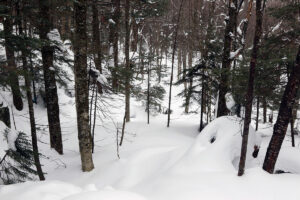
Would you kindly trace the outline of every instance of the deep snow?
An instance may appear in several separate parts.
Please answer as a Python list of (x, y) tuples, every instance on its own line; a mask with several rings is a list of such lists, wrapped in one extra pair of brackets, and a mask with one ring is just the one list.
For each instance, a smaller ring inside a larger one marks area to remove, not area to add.
[[(101, 107), (109, 115), (100, 115), (97, 120), (95, 140), (96, 141), (95, 152), (93, 156), (95, 168), (92, 172), (86, 173), (81, 172), (77, 132), (75, 105), (75, 99), (71, 96), (73, 85), (72, 71), (66, 68), (70, 81), (67, 93), (64, 87), (58, 87), (60, 115), (63, 137), (64, 155), (60, 156), (55, 151), (50, 149), (45, 105), (41, 102), (35, 106), (35, 113), (38, 130), (39, 150), (47, 157), (42, 159), (43, 169), (46, 174), (46, 181), (42, 182), (37, 181), (5, 186), (0, 186), (0, 200), (132, 200), (197, 200), (201, 199), (210, 200), (300, 200), (300, 194), (300, 146), (299, 137), (296, 138), (296, 147), (291, 149), (290, 132), (286, 137), (277, 164), (277, 168), (291, 173), (271, 175), (265, 172), (261, 168), (266, 150), (272, 131), (272, 124), (259, 124), (259, 129), (256, 133), (251, 127), (250, 132), (247, 159), (247, 168), (244, 176), (238, 177), (236, 168), (240, 154), (242, 121), (235, 117), (224, 117), (211, 122), (199, 135), (199, 114), (183, 114), (182, 99), (176, 95), (182, 90), (182, 86), (174, 86), (172, 103), (171, 128), (166, 128), (167, 116), (163, 114), (151, 115), (150, 124), (147, 126), (145, 109), (142, 102), (131, 99), (131, 122), (126, 125), (125, 141), (120, 150), (120, 160), (117, 156), (116, 149), (116, 127), (121, 127), (124, 111), (123, 97), (114, 95), (112, 100), (102, 96)], [(22, 130), (29, 134), (30, 130), (27, 105), (20, 113), (14, 109), (14, 115), (17, 130)], [(1, 91), (0, 100), (11, 106), (12, 102), (10, 92)], [(254, 144), (260, 146), (260, 152), (255, 160), (252, 156)], [(0, 147), (2, 153), (8, 146)], [(197, 110), (197, 105), (193, 104), (193, 110)], [(167, 106), (167, 98), (162, 105)], [(168, 76), (163, 81), (168, 82)], [(165, 85), (166, 91), (169, 86)], [(215, 142), (211, 143), (213, 137)]]
[[(132, 101), (132, 115), (131, 122), (126, 125), (125, 143), (120, 149), (120, 160), (116, 156), (115, 130), (112, 123), (108, 118), (98, 122), (106, 126), (97, 126), (96, 133), (96, 150), (94, 156), (95, 169), (89, 173), (82, 173), (80, 169), (80, 161), (76, 131), (76, 115), (74, 107), (74, 98), (66, 96), (61, 88), (59, 92), (61, 111), (61, 117), (64, 145), (64, 155), (60, 156), (53, 150), (49, 149), (47, 127), (39, 131), (39, 145), (41, 152), (49, 158), (42, 160), (44, 170), (47, 174), (45, 182), (32, 182), (0, 187), (0, 200), (81, 200), (85, 199), (126, 200), (138, 200), (151, 199), (156, 200), (209, 199), (244, 200), (293, 199), (298, 200), (300, 196), (299, 184), (300, 178), (299, 174), (283, 174), (271, 175), (263, 171), (261, 167), (272, 129), (270, 125), (260, 125), (261, 129), (257, 132), (250, 128), (249, 148), (246, 174), (242, 177), (237, 177), (236, 163), (239, 155), (241, 136), (240, 130), (241, 124), (240, 119), (233, 117), (225, 117), (217, 119), (207, 126), (200, 135), (198, 132), (199, 116), (195, 114), (184, 115), (180, 106), (180, 98), (174, 96), (173, 114), (170, 128), (166, 127), (166, 115), (151, 116), (150, 126), (146, 124), (146, 114), (140, 102)], [(287, 136), (277, 167), (295, 173), (300, 173), (299, 154), (299, 141), (297, 137), (297, 148), (291, 148)], [(21, 112), (14, 111), (17, 124), (17, 128), (29, 132), (27, 112), (26, 108)], [(46, 125), (47, 120), (44, 105), (36, 105), (35, 109), (38, 125)], [(122, 106), (111, 109), (117, 124), (121, 125), (122, 117)], [(254, 159), (251, 155), (254, 144), (259, 144), (262, 142), (258, 158)], [(122, 101), (116, 98), (115, 103), (120, 105)], [(211, 143), (211, 137), (215, 137), (215, 141)], [(180, 90), (176, 87), (175, 93)]]

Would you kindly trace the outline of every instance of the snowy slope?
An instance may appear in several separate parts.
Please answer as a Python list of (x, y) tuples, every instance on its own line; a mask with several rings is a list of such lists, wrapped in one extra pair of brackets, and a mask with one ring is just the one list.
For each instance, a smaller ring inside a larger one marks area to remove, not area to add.
[[(74, 97), (68, 95), (64, 88), (58, 87), (60, 110), (60, 115), (63, 135), (64, 155), (60, 156), (49, 147), (49, 137), (47, 127), (47, 118), (45, 106), (41, 103), (35, 105), (36, 122), (39, 128), (38, 135), (40, 152), (47, 157), (42, 158), (43, 170), (47, 173), (45, 182), (31, 182), (6, 186), (0, 186), (0, 200), (7, 200), (138, 200), (233, 200), (281, 200), (285, 199), (294, 200), (300, 200), (300, 163), (299, 140), (297, 136), (297, 148), (290, 149), (290, 139), (287, 135), (277, 166), (278, 169), (285, 170), (296, 174), (283, 174), (271, 175), (263, 171), (261, 167), (272, 130), (271, 125), (261, 125), (257, 133), (251, 127), (250, 132), (246, 174), (242, 177), (237, 177), (237, 165), (241, 141), (241, 124), (240, 119), (233, 117), (226, 117), (215, 120), (205, 128), (201, 134), (198, 133), (199, 119), (199, 114), (183, 114), (182, 99), (176, 95), (182, 90), (182, 86), (174, 86), (173, 91), (171, 127), (166, 128), (167, 116), (163, 114), (151, 116), (150, 125), (146, 125), (146, 113), (142, 103), (132, 98), (131, 122), (126, 125), (125, 143), (120, 148), (120, 160), (117, 156), (116, 149), (116, 128), (121, 126), (124, 113), (124, 97), (115, 95), (113, 100), (103, 97), (103, 103), (102, 108), (109, 112), (109, 117), (101, 115), (97, 119), (96, 133), (95, 137), (96, 145), (95, 152), (93, 156), (95, 168), (92, 172), (86, 173), (81, 172), (80, 160), (78, 144), (75, 105)], [(15, 118), (17, 129), (30, 133), (27, 105), (22, 112), (13, 110)], [(1, 92), (3, 101), (10, 105), (12, 97), (9, 92)], [(251, 156), (254, 145), (259, 145), (261, 149), (256, 160)], [(69, 91), (74, 87), (73, 82), (68, 85)], [(71, 70), (69, 68), (70, 78), (72, 80)], [(168, 92), (168, 85), (164, 86)], [(197, 105), (193, 105), (196, 110)], [(213, 137), (215, 141), (211, 143)], [(164, 81), (168, 81), (167, 77)]]

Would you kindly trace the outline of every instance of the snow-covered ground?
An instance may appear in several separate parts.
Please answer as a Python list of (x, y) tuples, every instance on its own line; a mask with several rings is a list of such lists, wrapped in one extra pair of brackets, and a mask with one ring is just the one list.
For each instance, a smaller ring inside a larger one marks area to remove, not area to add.
[[(176, 95), (182, 90), (182, 86), (174, 86), (172, 104), (171, 127), (167, 128), (167, 115), (161, 114), (151, 116), (149, 126), (146, 122), (145, 108), (140, 101), (131, 98), (131, 122), (126, 125), (125, 143), (120, 147), (120, 159), (117, 155), (116, 134), (116, 127), (121, 127), (124, 111), (123, 97), (114, 95), (114, 99), (103, 98), (102, 108), (110, 115), (98, 117), (95, 135), (96, 146), (93, 156), (95, 168), (92, 172), (84, 173), (81, 170), (77, 132), (75, 105), (75, 98), (67, 95), (64, 88), (58, 88), (60, 109), (60, 115), (63, 137), (64, 155), (60, 156), (55, 151), (50, 149), (45, 106), (41, 102), (35, 106), (35, 113), (38, 130), (39, 148), (41, 153), (46, 156), (42, 158), (43, 169), (46, 174), (46, 181), (29, 182), (5, 186), (0, 186), (0, 200), (7, 200), (166, 200), (284, 200), (300, 200), (300, 141), (298, 135), (296, 139), (296, 147), (292, 149), (289, 133), (286, 137), (278, 162), (277, 168), (291, 173), (271, 175), (261, 169), (266, 150), (272, 131), (272, 124), (260, 124), (257, 132), (250, 128), (246, 174), (238, 178), (236, 168), (239, 157), (241, 142), (241, 120), (235, 117), (225, 117), (217, 119), (210, 124), (199, 134), (199, 114), (183, 114), (182, 99)], [(20, 113), (14, 109), (14, 117), (10, 120), (16, 122), (16, 128), (29, 134), (30, 130), (27, 105)], [(1, 91), (1, 100), (10, 105), (12, 101), (10, 93)], [(260, 151), (257, 158), (252, 158), (254, 144), (260, 146)], [(167, 97), (163, 104), (167, 106)], [(169, 86), (165, 85), (166, 91)]]
[[(240, 122), (238, 118), (232, 117), (220, 118), (208, 125), (200, 135), (198, 132), (199, 118), (198, 114), (183, 115), (180, 98), (175, 96), (181, 90), (175, 86), (172, 119), (170, 128), (166, 127), (167, 116), (162, 114), (151, 116), (150, 125), (146, 125), (146, 114), (140, 102), (132, 100), (132, 115), (131, 122), (126, 125), (125, 143), (120, 148), (120, 160), (116, 155), (116, 131), (111, 120), (103, 119), (96, 128), (96, 148), (93, 156), (95, 168), (91, 173), (81, 173), (76, 127), (76, 115), (74, 106), (74, 98), (66, 96), (63, 89), (59, 89), (59, 97), (61, 108), (61, 118), (64, 146), (64, 153), (62, 157), (49, 148), (49, 138), (46, 125), (47, 121), (46, 111), (43, 105), (35, 105), (37, 123), (42, 129), (38, 132), (40, 152), (48, 157), (42, 159), (43, 168), (46, 173), (46, 182), (31, 182), (0, 187), (0, 200), (7, 200), (97, 200), (142, 200), (147, 199), (151, 200), (214, 199), (238, 200), (299, 199), (300, 195), (299, 185), (300, 178), (299, 174), (281, 174), (271, 175), (263, 171), (261, 167), (266, 149), (272, 130), (271, 125), (260, 124), (261, 129), (256, 133), (252, 128), (250, 132), (249, 149), (246, 174), (242, 177), (237, 176), (236, 164), (240, 149)], [(299, 138), (297, 138), (297, 147), (292, 149), (287, 135), (278, 164), (279, 168), (295, 173), (300, 173), (299, 154)], [(14, 111), (17, 128), (29, 133), (30, 128), (28, 124), (27, 110), (26, 108), (21, 112)], [(123, 109), (122, 101), (118, 99), (113, 102), (120, 105), (111, 112), (116, 125), (122, 121)], [(260, 153), (257, 159), (251, 157), (251, 148), (262, 141)], [(215, 140), (212, 144), (211, 138)]]

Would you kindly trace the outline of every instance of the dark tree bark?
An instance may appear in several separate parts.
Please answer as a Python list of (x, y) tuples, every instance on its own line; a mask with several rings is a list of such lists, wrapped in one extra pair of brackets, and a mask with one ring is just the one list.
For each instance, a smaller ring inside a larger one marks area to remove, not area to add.
[[(185, 79), (186, 78), (187, 64), (187, 52), (188, 51), (184, 50), (182, 52), (182, 70), (181, 75), (182, 73), (182, 79)], [(186, 99), (187, 93), (187, 83), (185, 80), (184, 85), (184, 96)]]
[(114, 0), (114, 14), (113, 19), (115, 23), (114, 25), (113, 32), (113, 49), (114, 65), (112, 81), (112, 86), (115, 91), (117, 91), (118, 85), (118, 79), (117, 75), (119, 58), (118, 59), (119, 50), (118, 45), (119, 39), (119, 35), (120, 17), (121, 13), (120, 8), (120, 0)]
[(228, 91), (228, 86), (230, 66), (231, 63), (230, 54), (232, 43), (232, 35), (236, 26), (238, 13), (237, 10), (237, 0), (229, 0), (228, 3), (229, 14), (228, 12), (229, 19), (226, 22), (224, 41), (224, 45), (222, 63), (222, 69), (220, 78), (219, 89), (217, 113), (217, 117), (223, 116), (228, 114), (229, 112), (226, 105), (226, 100), (225, 96)]
[(260, 40), (262, 33), (262, 29), (263, 13), (264, 3), (261, 2), (264, 0), (256, 0), (256, 22), (254, 39), (253, 43), (253, 47), (251, 56), (249, 76), (248, 83), (248, 87), (246, 95), (245, 114), (243, 133), (242, 140), (241, 154), (239, 164), (238, 176), (242, 176), (244, 174), (246, 158), (247, 149), (248, 141), (249, 128), (251, 121), (252, 106), (253, 98), (254, 83), (255, 75), (255, 70), (257, 61), (258, 53), (260, 46), (259, 47)]
[(263, 166), (264, 170), (270, 173), (273, 173), (278, 156), (285, 136), (292, 112), (293, 107), (295, 103), (297, 93), (299, 89), (300, 81), (300, 45), (297, 54), (295, 65), (289, 78), (282, 98), (277, 119), (277, 120), (274, 126), (273, 133), (271, 140), (268, 147)]
[(263, 123), (266, 123), (267, 121), (267, 102), (265, 97), (263, 97)]
[(129, 122), (130, 120), (130, 77), (131, 71), (129, 54), (130, 46), (130, 26), (129, 22), (130, 18), (129, 11), (130, 13), (130, 2), (129, 0), (125, 0), (125, 66), (126, 70), (125, 87), (125, 108), (126, 118), (126, 122)]
[[(92, 21), (93, 36), (94, 54), (94, 60), (96, 69), (102, 74), (102, 55), (101, 46), (100, 35), (99, 24), (100, 26), (99, 19), (99, 15), (97, 5), (97, 1), (94, 0), (94, 1), (92, 5), (93, 20)], [(102, 86), (98, 81), (97, 84), (97, 88), (99, 93), (101, 94), (103, 93)]]
[[(185, 106), (185, 113), (189, 113), (190, 101), (192, 93), (193, 81), (193, 77), (190, 77), (187, 91)], [(192, 52), (193, 51), (189, 50), (188, 63), (189, 68), (191, 69), (192, 67)]]
[(292, 146), (293, 147), (295, 147), (295, 138), (294, 125), (294, 121), (293, 114), (290, 119), (291, 132)]
[(14, 50), (13, 45), (12, 39), (13, 29), (13, 24), (11, 16), (13, 15), (13, 1), (9, 0), (6, 0), (3, 2), (6, 7), (7, 8), (3, 11), (9, 16), (4, 18), (5, 19), (3, 23), (4, 27), (5, 48), (6, 53), (7, 61), (8, 78), (10, 85), (12, 93), (14, 106), (19, 111), (23, 109), (23, 104), (22, 97), (20, 89), (17, 71), (17, 66), (15, 62)]
[(297, 112), (299, 105), (299, 100), (296, 100), (294, 107), (292, 111), (292, 114), (290, 122), (291, 128), (291, 133), (292, 143), (292, 147), (295, 147), (295, 131), (294, 127), (295, 121), (297, 118)]
[(97, 1), (94, 0), (93, 4), (92, 5), (92, 22), (93, 36), (94, 54), (94, 60), (96, 69), (102, 74), (102, 62), (101, 64), (102, 57), (101, 48), (100, 33), (99, 26), (100, 26), (98, 9), (97, 6)]
[(147, 79), (148, 77), (147, 84), (147, 124), (151, 123), (150, 122), (150, 62), (148, 65), (147, 75), (148, 75)]
[[(27, 62), (27, 55), (25, 47), (21, 48), (21, 58), (23, 66), (25, 83), (27, 100), (28, 102), (29, 115), (31, 130), (32, 146), (34, 157), (34, 162), (37, 170), (37, 174), (38, 174), (40, 180), (45, 180), (44, 173), (43, 173), (39, 157), (38, 143), (37, 139), (36, 126), (34, 112), (34, 111), (31, 88), (30, 71)], [(23, 31), (22, 20), (24, 20), (20, 14), (20, 7), (19, 2), (15, 5), (17, 5), (17, 23), (20, 37), (24, 35)]]
[(269, 122), (272, 123), (273, 123), (273, 109), (271, 113), (269, 116)]
[(202, 131), (204, 127), (203, 120), (204, 109), (205, 105), (204, 107), (205, 102), (204, 101), (205, 88), (204, 71), (204, 67), (203, 70), (202, 82), (201, 95), (201, 110), (200, 119), (200, 123), (199, 132), (201, 132)]
[(131, 49), (132, 52), (136, 52), (137, 50), (138, 39), (138, 35), (139, 25), (137, 23), (135, 18), (133, 16), (132, 21), (132, 36)]
[(171, 75), (170, 79), (169, 94), (168, 111), (167, 127), (171, 126), (170, 125), (170, 121), (171, 107), (172, 87), (173, 81), (174, 72), (173, 74), (174, 68), (174, 62), (175, 56), (177, 45), (177, 40), (179, 25), (183, 3), (184, 0), (181, 0), (180, 6), (179, 9), (177, 21), (176, 26), (174, 37), (173, 47), (172, 58)]
[(50, 7), (50, 0), (39, 0), (40, 12), (40, 21), (41, 21), (39, 29), (39, 33), (40, 37), (43, 41), (43, 45), (41, 51), (42, 55), (42, 59), (44, 74), (44, 78), (46, 98), (47, 109), (48, 121), (50, 137), (50, 142), (51, 148), (54, 148), (59, 154), (63, 154), (63, 148), (61, 130), (59, 112), (57, 89), (55, 75), (55, 70), (53, 66), (54, 52), (54, 47), (50, 43), (48, 36), (47, 36), (51, 30), (52, 26), (51, 24)]
[[(34, 155), (34, 160), (38, 175), (40, 180), (45, 180), (45, 178), (42, 169), (39, 157), (38, 145), (37, 141), (36, 128), (33, 105), (32, 96), (30, 85), (30, 81), (27, 74), (25, 75), (25, 86), (27, 90), (26, 92), (27, 96), (29, 112), (30, 121), (31, 131), (32, 144)], [(26, 72), (29, 73), (29, 72), (26, 68)]]
[(257, 97), (257, 106), (256, 119), (256, 125), (255, 130), (257, 131), (258, 130), (259, 116), (259, 109), (260, 99), (261, 98)]
[(178, 70), (177, 76), (177, 80), (181, 79), (180, 78), (181, 73), (183, 73), (181, 71), (182, 67), (181, 69), (182, 61), (182, 52), (180, 48), (178, 51), (178, 56), (177, 54), (178, 60), (178, 66), (177, 64), (178, 69), (177, 72)]
[(92, 141), (89, 124), (89, 90), (88, 86), (87, 63), (87, 32), (86, 34), (87, 2), (84, 0), (78, 0), (74, 2), (75, 29), (74, 56), (75, 84), (75, 94), (76, 102), (77, 120), (78, 134), (80, 153), (81, 155), (82, 171), (91, 171), (94, 167), (92, 156)]

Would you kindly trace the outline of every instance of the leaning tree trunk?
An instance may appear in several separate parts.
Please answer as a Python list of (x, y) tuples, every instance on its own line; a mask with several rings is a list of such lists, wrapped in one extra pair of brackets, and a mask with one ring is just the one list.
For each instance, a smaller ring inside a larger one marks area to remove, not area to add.
[(30, 74), (27, 63), (27, 59), (25, 54), (22, 50), (22, 59), (23, 67), (25, 74), (24, 79), (25, 77), (25, 82), (26, 92), (28, 104), (29, 114), (31, 130), (32, 145), (34, 157), (34, 162), (37, 170), (37, 174), (38, 174), (40, 180), (45, 180), (44, 173), (43, 173), (39, 157), (40, 153), (39, 155), (37, 136), (36, 131), (36, 125), (35, 120), (33, 103), (32, 98), (31, 86), (29, 76), (30, 78), (29, 72)]
[(299, 47), (295, 65), (289, 78), (282, 98), (277, 119), (277, 120), (274, 126), (273, 133), (271, 140), (268, 147), (263, 166), (264, 170), (270, 173), (273, 173), (278, 156), (285, 136), (292, 112), (293, 107), (295, 103), (297, 93), (299, 89), (300, 81), (300, 45)]
[[(31, 130), (32, 145), (33, 149), (34, 157), (34, 162), (37, 170), (37, 174), (38, 174), (40, 180), (45, 180), (45, 178), (42, 169), (39, 157), (38, 145), (37, 141), (36, 128), (33, 105), (32, 96), (30, 85), (30, 81), (28, 79), (28, 75), (25, 75), (25, 85), (27, 92), (26, 91), (27, 96), (29, 113)], [(27, 69), (26, 71), (28, 73), (29, 73)]]
[(74, 52), (74, 60), (75, 82), (75, 94), (76, 102), (77, 120), (78, 134), (80, 153), (81, 155), (82, 171), (91, 171), (94, 167), (92, 156), (92, 141), (89, 124), (89, 90), (88, 86), (87, 63), (87, 35), (86, 31), (87, 3), (85, 0), (78, 0), (74, 2), (75, 29)]
[(228, 86), (230, 66), (231, 63), (230, 54), (232, 43), (232, 35), (236, 26), (238, 13), (237, 10), (237, 0), (230, 0), (228, 6), (229, 12), (228, 16), (230, 17), (226, 23), (224, 41), (223, 55), (222, 62), (222, 66), (220, 79), (219, 88), (217, 112), (217, 117), (223, 116), (228, 114), (229, 112), (226, 105), (226, 100), (225, 96), (228, 91)]
[(129, 22), (130, 18), (129, 14), (130, 10), (130, 2), (129, 0), (125, 0), (125, 66), (126, 70), (125, 85), (125, 108), (126, 118), (126, 122), (129, 122), (130, 120), (130, 71), (131, 71), (129, 54), (130, 36), (130, 26)]
[[(31, 129), (32, 147), (33, 151), (34, 161), (37, 171), (37, 175), (38, 175), (40, 180), (45, 180), (44, 173), (43, 173), (39, 157), (38, 144), (36, 130), (36, 126), (34, 112), (34, 111), (31, 88), (30, 73), (29, 67), (27, 63), (27, 57), (26, 48), (22, 47), (21, 50), (21, 58), (23, 66), (24, 75), (26, 91), (27, 99), (28, 103), (29, 115)], [(20, 36), (23, 37), (23, 31), (22, 20), (24, 20), (25, 21), (20, 14), (20, 2), (18, 2), (16, 11), (17, 11), (17, 22), (19, 33)]]
[(255, 75), (255, 71), (257, 60), (259, 48), (259, 44), (262, 33), (263, 10), (264, 6), (263, 4), (262, 6), (262, 0), (256, 0), (256, 22), (254, 39), (253, 43), (253, 47), (251, 56), (250, 67), (248, 83), (248, 87), (246, 95), (245, 114), (243, 133), (242, 141), (241, 154), (239, 164), (238, 176), (242, 176), (244, 174), (246, 158), (248, 141), (249, 128), (251, 121), (252, 106), (253, 98), (254, 83)]
[(60, 123), (59, 112), (59, 108), (57, 90), (55, 75), (55, 70), (53, 66), (54, 52), (54, 47), (50, 45), (50, 41), (47, 35), (48, 35), (51, 29), (50, 4), (50, 0), (39, 0), (40, 12), (40, 21), (41, 21), (39, 29), (40, 39), (44, 40), (43, 41), (43, 45), (41, 51), (42, 55), (42, 59), (44, 74), (44, 78), (46, 98), (48, 121), (50, 137), (50, 142), (51, 148), (54, 148), (59, 154), (63, 154), (63, 149), (61, 129)]
[(294, 107), (292, 111), (291, 120), (290, 119), (291, 130), (292, 146), (293, 147), (295, 147), (295, 131), (294, 127), (295, 121), (297, 118), (297, 112), (299, 105), (298, 101), (300, 100), (296, 100)]
[(12, 91), (13, 101), (15, 108), (19, 111), (23, 109), (23, 103), (19, 83), (17, 72), (17, 66), (15, 62), (15, 60), (12, 37), (13, 31), (13, 25), (11, 17), (13, 13), (13, 9), (12, 7), (13, 2), (10, 0), (5, 0), (4, 4), (5, 3), (7, 7), (7, 9), (5, 9), (5, 13), (8, 15), (5, 19), (3, 24), (4, 26), (5, 49), (6, 53), (7, 61), (8, 77), (10, 85)]
[(178, 15), (176, 27), (174, 37), (173, 49), (172, 54), (172, 58), (171, 75), (170, 80), (169, 93), (169, 97), (168, 108), (167, 113), (168, 111), (167, 127), (171, 126), (170, 125), (170, 121), (171, 107), (172, 87), (173, 81), (174, 62), (175, 56), (177, 45), (177, 40), (179, 25), (181, 13), (182, 8), (184, 0), (181, 0), (181, 2)]

